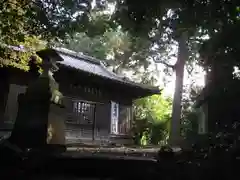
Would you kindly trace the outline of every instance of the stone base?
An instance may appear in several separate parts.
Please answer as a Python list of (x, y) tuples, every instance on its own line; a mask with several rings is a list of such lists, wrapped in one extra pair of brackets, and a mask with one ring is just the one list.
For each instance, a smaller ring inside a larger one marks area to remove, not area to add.
[(59, 111), (63, 110), (55, 105), (51, 104), (50, 109), (49, 115), (48, 118), (48, 131), (47, 144), (56, 145), (60, 144), (61, 145), (65, 145), (65, 121), (64, 117), (60, 116), (63, 114), (59, 113)]

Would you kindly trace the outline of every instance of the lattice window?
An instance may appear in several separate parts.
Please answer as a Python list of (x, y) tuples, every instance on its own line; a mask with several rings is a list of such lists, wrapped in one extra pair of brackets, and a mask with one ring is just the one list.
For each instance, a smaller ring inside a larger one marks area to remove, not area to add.
[(92, 125), (94, 121), (95, 115), (95, 109), (96, 107), (94, 103), (89, 103), (84, 101), (72, 100), (71, 103), (72, 104), (71, 107), (73, 108), (69, 108), (69, 111), (67, 121), (69, 123), (83, 125)]

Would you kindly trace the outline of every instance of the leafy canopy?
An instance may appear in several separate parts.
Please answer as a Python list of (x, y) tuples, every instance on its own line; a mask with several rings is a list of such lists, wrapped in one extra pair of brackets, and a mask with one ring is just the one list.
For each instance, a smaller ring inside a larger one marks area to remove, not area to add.
[[(100, 34), (104, 32), (105, 24), (101, 22), (107, 21), (104, 17), (98, 22), (90, 15), (91, 5), (91, 1), (85, 0), (76, 1), (74, 0), (62, 0), (58, 1), (52, 0), (44, 0), (42, 1), (38, 0), (34, 1), (22, 0), (6, 0), (1, 3), (0, 8), (1, 13), (0, 14), (0, 49), (1, 65), (8, 65), (17, 67), (25, 70), (28, 59), (38, 47), (35, 47), (38, 40), (42, 45), (42, 38), (45, 41), (50, 42), (54, 39), (64, 37), (68, 34), (72, 34), (79, 31), (86, 31), (88, 25), (89, 25), (88, 34)], [(16, 48), (11, 46), (24, 46), (30, 52), (24, 53), (22, 49), (16, 52)], [(97, 26), (98, 29), (94, 28)]]
[[(194, 39), (195, 46), (200, 46), (201, 51), (200, 52), (203, 57), (204, 61), (206, 61), (206, 56), (213, 60), (220, 56), (222, 57), (228, 55), (227, 59), (236, 59), (239, 45), (238, 37), (239, 21), (240, 3), (235, 0), (210, 0), (212, 1), (204, 0), (193, 1), (177, 0), (168, 0), (148, 1), (139, 3), (138, 1), (122, 0), (124, 1), (117, 1), (117, 8), (115, 16), (116, 21), (122, 25), (127, 30), (138, 36), (148, 37), (160, 45), (162, 41), (160, 37), (164, 36), (168, 36), (168, 39), (175, 38), (183, 31), (187, 31), (190, 38)], [(204, 35), (209, 35), (209, 40), (204, 40), (200, 38)], [(211, 64), (211, 62), (205, 62), (205, 64)]]
[(139, 38), (132, 37), (128, 32), (124, 32), (120, 27), (116, 29), (109, 29), (101, 35), (91, 37), (86, 33), (77, 33), (72, 36), (73, 37), (69, 36), (60, 42), (55, 43), (55, 45), (64, 47), (73, 50), (77, 52), (81, 52), (88, 55), (93, 56), (102, 60), (106, 60), (105, 62), (110, 66), (114, 67), (117, 73), (125, 69), (129, 70), (130, 69), (136, 70), (138, 66), (139, 67), (143, 67), (147, 68), (149, 65), (149, 61), (145, 60), (149, 57), (150, 53), (148, 50), (149, 48), (149, 40), (144, 41), (143, 39)]

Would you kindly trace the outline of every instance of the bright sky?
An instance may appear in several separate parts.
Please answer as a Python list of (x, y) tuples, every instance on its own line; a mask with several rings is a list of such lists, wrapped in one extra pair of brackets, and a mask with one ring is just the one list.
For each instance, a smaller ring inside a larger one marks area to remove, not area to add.
[[(156, 63), (152, 61), (152, 63), (148, 69), (154, 73), (150, 74), (153, 75), (158, 81), (156, 85), (156, 86), (160, 86), (160, 88), (163, 88), (163, 95), (165, 96), (169, 96), (173, 97), (174, 92), (175, 88), (175, 79), (176, 79), (174, 71), (171, 75), (166, 75), (165, 71), (163, 70), (167, 67), (166, 66), (160, 63)], [(190, 90), (190, 85), (192, 84), (203, 87), (205, 84), (205, 74), (203, 70), (203, 68), (196, 64), (194, 65), (194, 69), (190, 75), (185, 67), (184, 76), (184, 80), (183, 84), (187, 89), (185, 90)], [(175, 64), (177, 60), (177, 58), (172, 58), (165, 60), (170, 64)], [(177, 46), (173, 47), (173, 51), (177, 54)], [(130, 73), (126, 73), (127, 76), (131, 77), (132, 74)], [(154, 71), (155, 67), (156, 68), (156, 64), (157, 66), (158, 71)], [(141, 71), (144, 72), (144, 70), (142, 67)]]
[[(194, 68), (191, 74), (189, 74), (185, 66), (184, 75), (183, 86), (184, 86), (190, 90), (190, 85), (192, 84), (196, 85), (200, 87), (204, 87), (205, 83), (205, 73), (202, 67), (196, 64), (193, 64)], [(173, 97), (175, 86), (175, 81), (176, 77), (174, 72), (173, 75), (167, 77), (168, 83), (159, 82), (162, 88), (163, 86), (164, 88), (163, 94), (167, 96), (171, 96)], [(164, 65), (158, 64), (159, 69), (161, 73), (160, 74), (160, 78), (161, 76), (164, 77), (165, 75), (164, 71), (163, 73)], [(172, 58), (168, 61), (172, 64), (176, 64), (175, 63), (177, 60), (177, 58)], [(172, 46), (174, 52), (177, 54), (177, 46)], [(203, 39), (207, 39), (210, 37), (206, 36), (205, 38), (205, 36), (201, 38)]]
[[(160, 72), (156, 73), (155, 74), (155, 78), (158, 79), (158, 83), (155, 85), (159, 85), (161, 89), (162, 87), (163, 89), (163, 95), (165, 96), (169, 96), (173, 97), (174, 92), (175, 88), (175, 81), (176, 77), (174, 72), (170, 76), (165, 74), (164, 70), (163, 72), (164, 67), (165, 66), (161, 64), (157, 64), (158, 70)], [(203, 70), (200, 66), (196, 65), (195, 66), (193, 71), (190, 76), (185, 67), (184, 77), (184, 81), (183, 84), (185, 87), (190, 89), (190, 85), (194, 82), (195, 85), (203, 87), (205, 84), (204, 78), (205, 74)]]
[[(196, 64), (194, 64), (194, 68), (191, 74), (189, 74), (185, 66), (184, 75), (183, 86), (190, 89), (190, 85), (192, 84), (203, 87), (205, 84), (205, 74), (202, 67)], [(159, 80), (159, 85), (164, 88), (163, 93), (163, 95), (174, 97), (173, 96), (175, 88), (175, 82), (176, 78), (175, 73), (174, 74), (173, 72), (171, 76), (166, 76), (165, 72), (163, 72), (164, 67), (165, 69), (164, 65), (160, 64), (157, 64), (159, 71), (160, 71), (159, 76), (160, 76)], [(177, 60), (177, 58), (172, 58), (168, 61), (172, 64), (176, 64), (175, 63)], [(168, 83), (164, 83), (163, 78), (165, 78), (167, 82)], [(177, 54), (177, 47), (174, 48), (176, 48), (175, 51)]]
[[(185, 68), (184, 77), (184, 86), (189, 86), (193, 80), (194, 82), (195, 80), (195, 84), (196, 84), (203, 87), (205, 83), (204, 80), (204, 73), (200, 66), (196, 66), (195, 69), (195, 73), (193, 73), (191, 77), (190, 77)], [(175, 80), (176, 78), (175, 73), (172, 75), (173, 76), (168, 78), (169, 82), (166, 84), (164, 85), (161, 81), (160, 83), (164, 88), (163, 94), (166, 96), (170, 96), (173, 97), (175, 86)], [(164, 75), (165, 74), (161, 75), (164, 76)]]
[[(169, 97), (169, 96), (173, 97), (174, 92), (175, 88), (175, 73), (173, 73), (170, 75), (166, 75), (164, 71), (164, 65), (159, 63), (157, 64), (158, 72), (153, 73), (153, 76), (158, 80), (157, 84), (154, 85), (159, 86), (161, 87), (159, 88), (163, 88), (163, 95)], [(203, 87), (205, 83), (204, 78), (205, 74), (203, 70), (200, 66), (196, 65), (195, 66), (193, 71), (190, 76), (185, 67), (184, 78), (184, 80), (183, 85), (190, 90), (190, 86), (194, 81), (194, 84), (199, 86)], [(125, 72), (125, 75), (131, 78), (132, 76), (132, 72)], [(154, 63), (149, 67), (151, 68), (155, 68), (156, 63)]]

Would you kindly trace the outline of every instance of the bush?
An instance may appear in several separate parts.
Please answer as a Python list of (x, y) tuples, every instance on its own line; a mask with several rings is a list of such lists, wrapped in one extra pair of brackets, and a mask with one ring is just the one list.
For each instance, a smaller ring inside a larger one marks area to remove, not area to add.
[(142, 145), (154, 145), (165, 144), (168, 137), (169, 121), (170, 123), (171, 115), (171, 109), (172, 103), (171, 99), (168, 98), (164, 98), (160, 95), (154, 95), (149, 97), (148, 97), (137, 100), (134, 104), (134, 117), (133, 130), (132, 128), (133, 134), (134, 134), (135, 144)]

